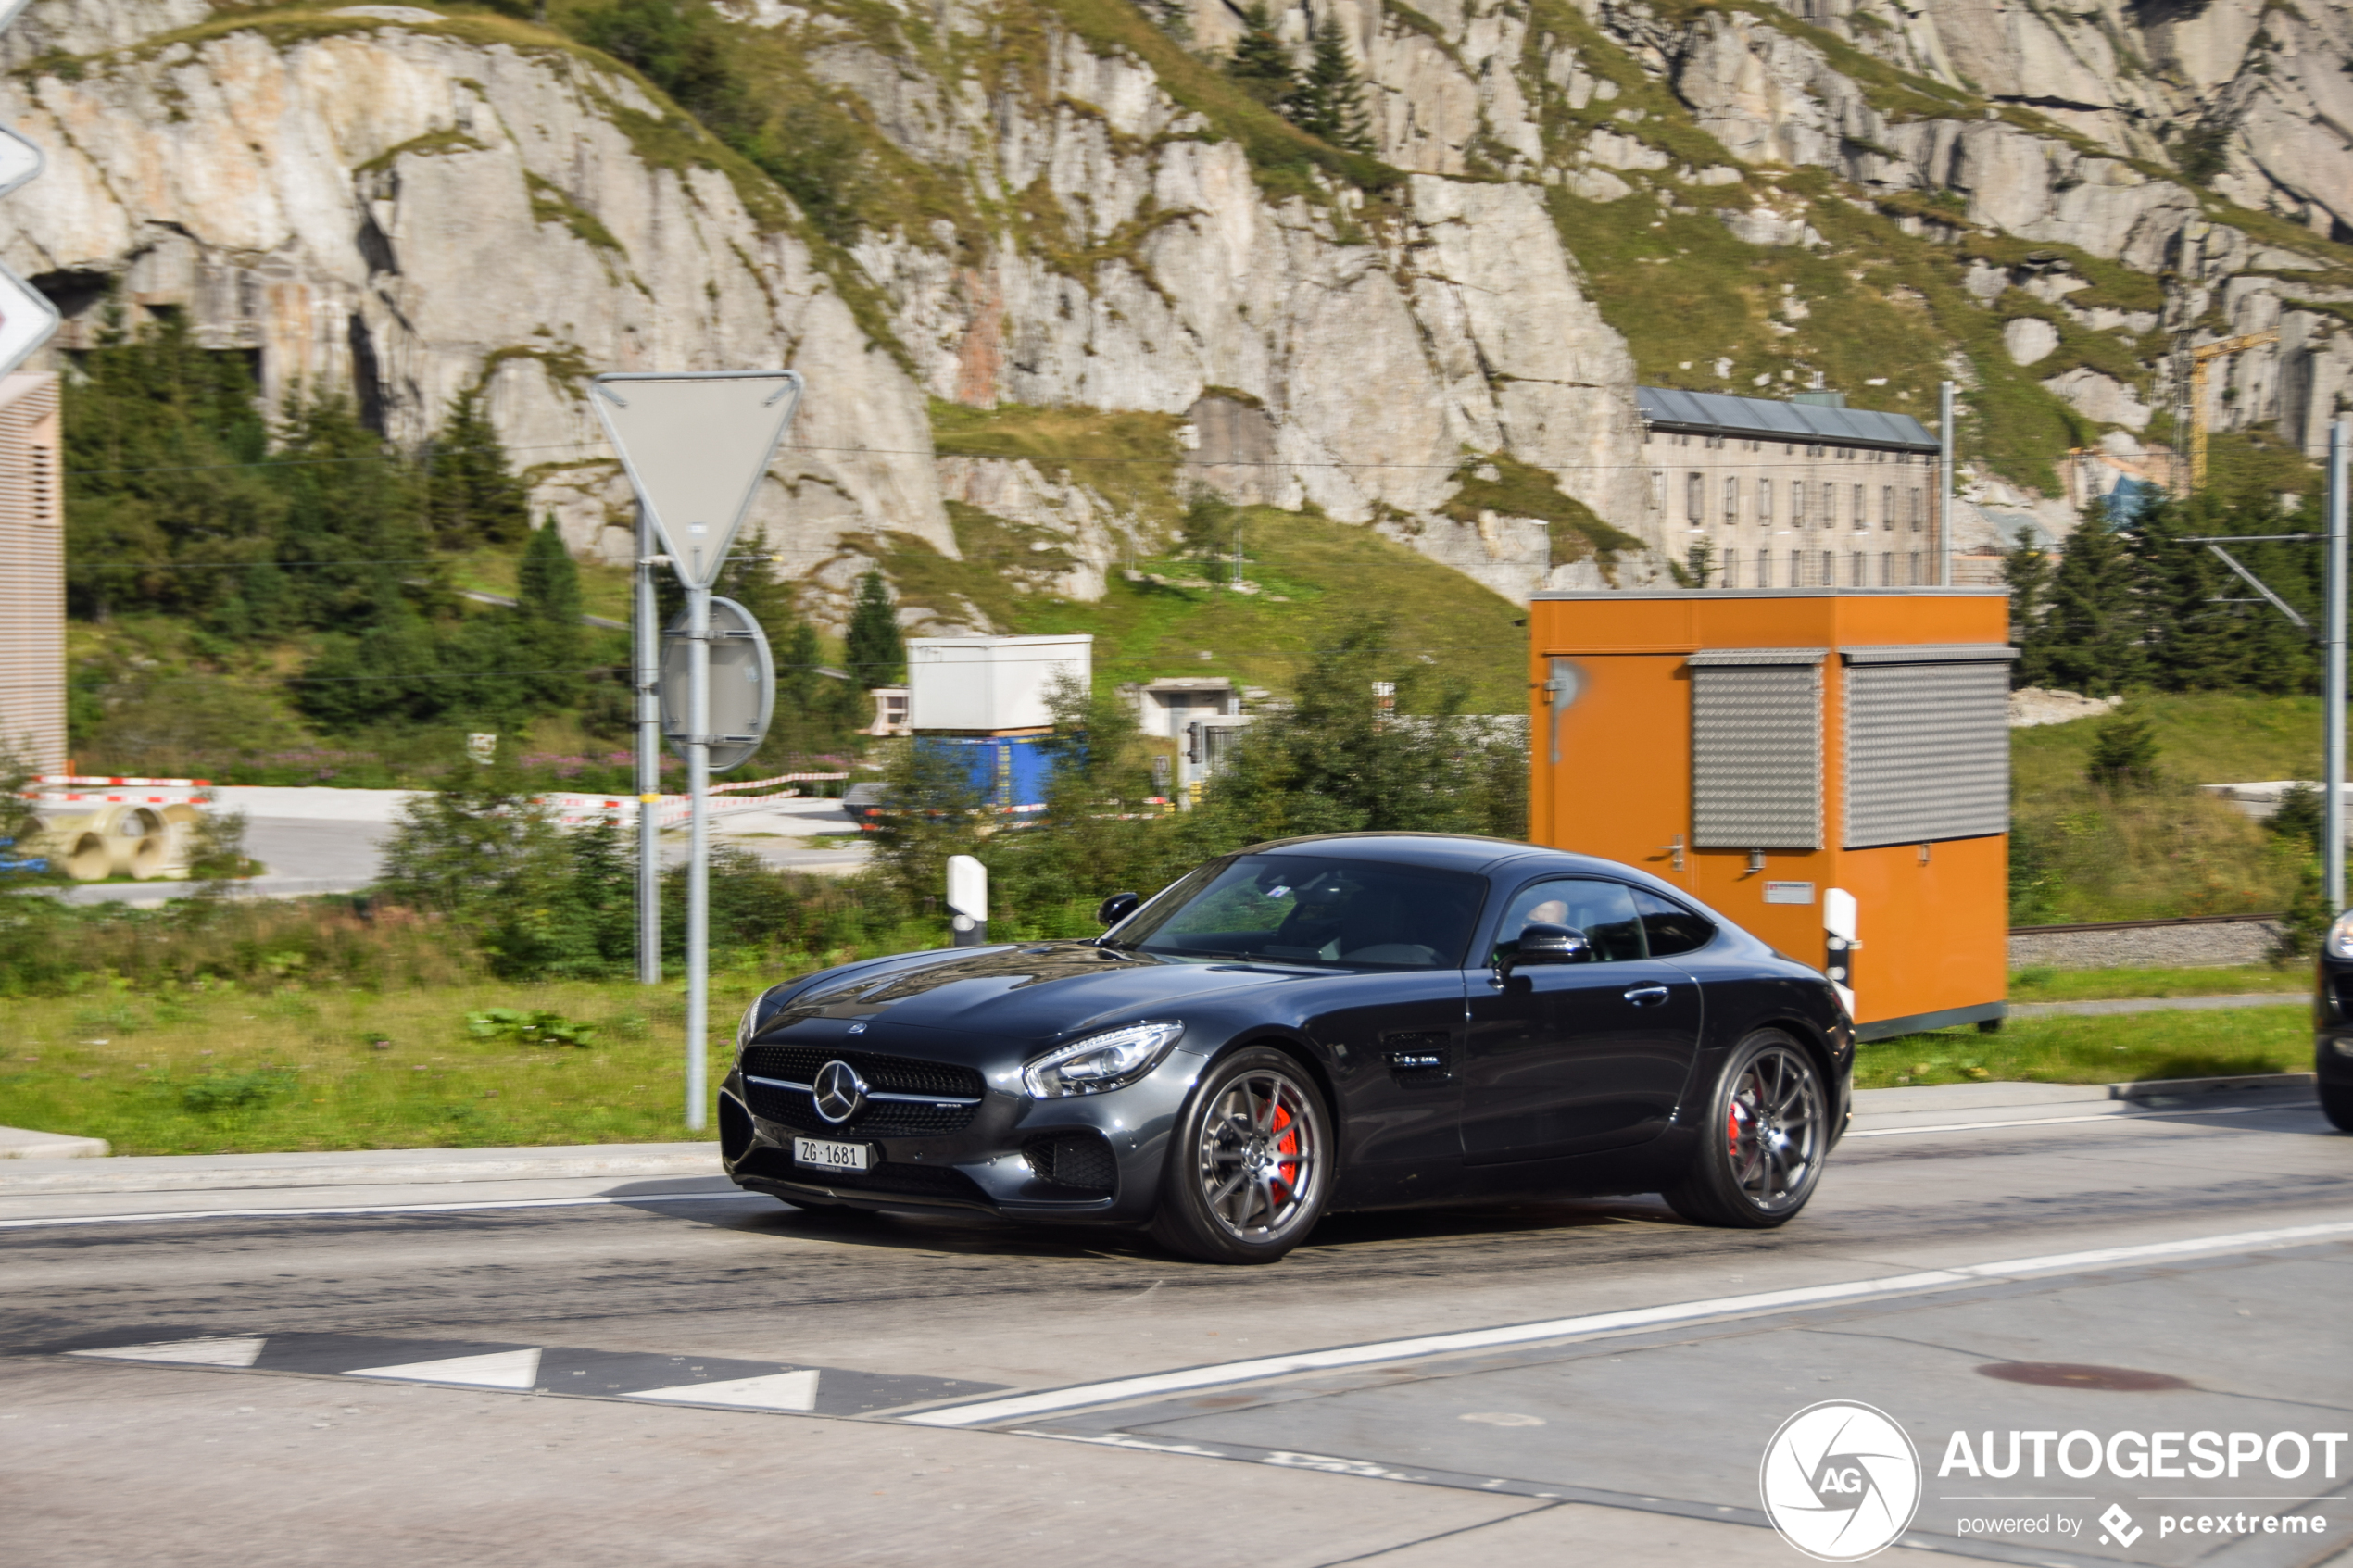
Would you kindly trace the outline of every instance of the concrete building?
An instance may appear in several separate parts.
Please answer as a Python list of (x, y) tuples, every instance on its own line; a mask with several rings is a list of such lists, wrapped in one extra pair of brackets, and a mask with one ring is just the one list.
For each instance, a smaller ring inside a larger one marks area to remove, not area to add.
[(0, 744), (26, 750), (39, 773), (66, 772), (64, 549), (59, 448), (58, 384), (55, 373), (15, 373), (0, 379)]
[(1176, 677), (1123, 685), (1120, 692), (1134, 702), (1139, 731), (1149, 737), (1184, 739), (1189, 722), (1195, 719), (1232, 717), (1241, 712), (1241, 696), (1231, 680), (1222, 677)]
[(1802, 393), (1792, 402), (1643, 386), (1639, 391), (1651, 510), (1664, 553), (1680, 563), (1696, 544), (1711, 546), (1716, 564), (1705, 586), (1730, 589), (1931, 586), (1938, 580), (1939, 444), (1934, 434), (1910, 415), (1845, 408), (1843, 393)]

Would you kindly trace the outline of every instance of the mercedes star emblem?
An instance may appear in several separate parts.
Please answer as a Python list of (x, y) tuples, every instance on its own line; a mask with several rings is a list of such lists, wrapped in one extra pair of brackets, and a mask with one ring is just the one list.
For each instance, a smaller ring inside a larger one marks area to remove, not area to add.
[(847, 1062), (837, 1060), (825, 1063), (817, 1073), (813, 1088), (813, 1102), (818, 1114), (829, 1123), (838, 1124), (853, 1117), (865, 1103), (868, 1086)]

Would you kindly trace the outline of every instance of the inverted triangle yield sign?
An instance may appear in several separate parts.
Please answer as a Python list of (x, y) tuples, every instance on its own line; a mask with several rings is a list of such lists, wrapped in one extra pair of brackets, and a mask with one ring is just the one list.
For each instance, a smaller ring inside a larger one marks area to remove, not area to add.
[(796, 408), (803, 383), (794, 370), (610, 373), (594, 378), (591, 400), (683, 584), (706, 589), (717, 579), (737, 529)]

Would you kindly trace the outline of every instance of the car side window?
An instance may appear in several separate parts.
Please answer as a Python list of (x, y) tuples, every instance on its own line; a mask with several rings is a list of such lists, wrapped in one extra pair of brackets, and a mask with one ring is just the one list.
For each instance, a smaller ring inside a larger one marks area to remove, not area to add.
[(1636, 961), (1646, 957), (1642, 925), (1629, 888), (1613, 882), (1581, 878), (1547, 880), (1521, 890), (1507, 907), (1504, 920), (1498, 930), (1497, 958), (1516, 952), (1519, 932), (1529, 923), (1562, 924), (1582, 933), (1591, 946), (1591, 962)]
[(1630, 890), (1645, 933), (1649, 956), (1662, 958), (1693, 951), (1706, 945), (1716, 934), (1714, 924), (1678, 904), (1641, 888)]

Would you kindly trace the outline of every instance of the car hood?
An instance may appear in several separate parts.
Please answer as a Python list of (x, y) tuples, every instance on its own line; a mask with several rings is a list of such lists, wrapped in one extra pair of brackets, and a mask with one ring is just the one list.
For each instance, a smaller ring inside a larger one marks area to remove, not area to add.
[(924, 960), (880, 970), (866, 966), (808, 985), (763, 1021), (760, 1039), (839, 1038), (855, 1023), (871, 1026), (875, 1044), (901, 1029), (952, 1029), (962, 1035), (1036, 1041), (1063, 1036), (1097, 1024), (1120, 1022), (1174, 1010), (1213, 996), (1328, 978), (1327, 972), (1230, 963), (1183, 962), (1112, 952), (1087, 943), (1072, 942), (925, 956)]

